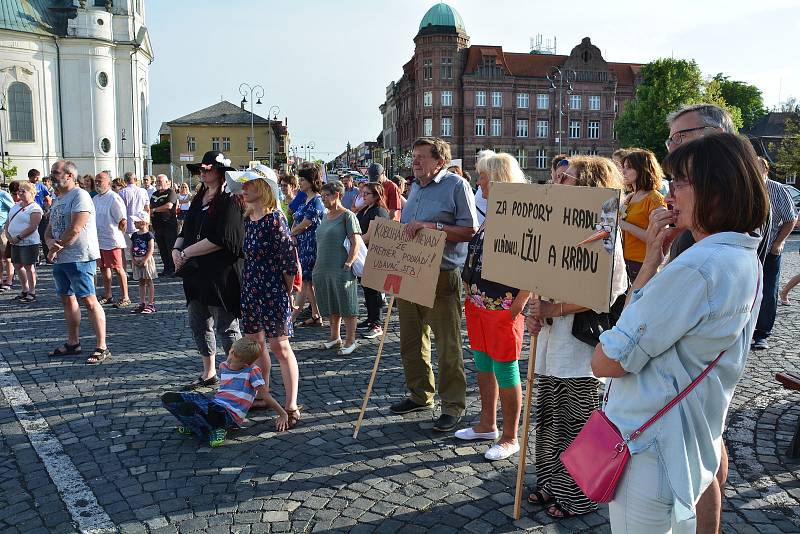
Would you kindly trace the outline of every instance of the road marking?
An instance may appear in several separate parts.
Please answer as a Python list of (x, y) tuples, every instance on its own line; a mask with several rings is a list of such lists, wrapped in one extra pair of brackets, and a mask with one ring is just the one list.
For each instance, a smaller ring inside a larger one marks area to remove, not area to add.
[(0, 390), (8, 403), (13, 409), (17, 418), (47, 470), (70, 514), (78, 526), (79, 531), (86, 534), (96, 534), (117, 532), (114, 523), (97, 501), (96, 497), (83, 478), (44, 419), (11, 370), (1, 352), (0, 355)]

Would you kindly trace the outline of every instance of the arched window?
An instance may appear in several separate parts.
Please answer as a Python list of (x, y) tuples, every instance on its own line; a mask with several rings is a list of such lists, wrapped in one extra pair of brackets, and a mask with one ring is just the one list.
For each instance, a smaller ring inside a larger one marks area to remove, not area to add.
[(144, 146), (148, 143), (147, 117), (145, 97), (144, 93), (141, 93), (140, 98), (140, 112), (141, 122), (140, 126), (141, 130), (141, 141)]
[(10, 140), (15, 141), (34, 141), (33, 124), (32, 95), (31, 91), (26, 84), (15, 82), (9, 85), (8, 96), (10, 131)]

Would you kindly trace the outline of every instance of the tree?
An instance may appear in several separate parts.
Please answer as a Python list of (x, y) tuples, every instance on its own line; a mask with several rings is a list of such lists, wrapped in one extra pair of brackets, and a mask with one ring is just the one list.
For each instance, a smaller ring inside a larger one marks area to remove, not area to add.
[(737, 107), (741, 111), (741, 115), (744, 129), (749, 129), (761, 118), (767, 113), (764, 103), (761, 90), (755, 86), (739, 81), (733, 81), (728, 77), (719, 72), (711, 81), (719, 83), (719, 91), (721, 96), (728, 105)]
[(151, 155), (153, 164), (167, 164), (171, 163), (171, 156), (170, 143), (167, 139), (158, 143), (151, 145)]
[(794, 114), (787, 119), (785, 123), (784, 137), (778, 150), (776, 165), (778, 174), (785, 178), (792, 175), (796, 176), (800, 175), (800, 108)]
[(730, 114), (733, 122), (737, 130), (743, 128), (743, 122), (742, 111), (737, 106), (729, 104), (723, 96), (721, 90), (721, 85), (716, 79), (711, 79), (706, 83), (703, 93), (699, 99), (686, 102), (690, 104), (705, 103), (714, 104), (727, 110)]
[(662, 58), (643, 66), (641, 70), (642, 81), (636, 89), (635, 97), (625, 107), (615, 125), (615, 129), (621, 146), (646, 148), (656, 153), (659, 158), (667, 154), (664, 142), (670, 132), (666, 122), (667, 115), (676, 110), (685, 103), (699, 101), (703, 93), (703, 82), (700, 69), (694, 60), (683, 60)]

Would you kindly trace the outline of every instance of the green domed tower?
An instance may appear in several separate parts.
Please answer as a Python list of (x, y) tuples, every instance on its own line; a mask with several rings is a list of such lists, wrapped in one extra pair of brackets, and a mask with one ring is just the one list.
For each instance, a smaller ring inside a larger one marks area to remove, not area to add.
[(441, 35), (445, 35), (456, 36), (464, 40), (464, 46), (468, 46), (469, 38), (466, 33), (463, 21), (460, 15), (455, 9), (448, 5), (440, 2), (429, 9), (421, 20), (418, 33), (415, 39), (415, 43), (420, 36)]

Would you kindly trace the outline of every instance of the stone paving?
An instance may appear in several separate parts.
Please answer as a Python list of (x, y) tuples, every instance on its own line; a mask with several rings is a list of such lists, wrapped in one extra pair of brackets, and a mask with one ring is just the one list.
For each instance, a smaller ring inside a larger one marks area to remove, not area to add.
[[(405, 393), (396, 334), (388, 335), (378, 377), (358, 440), (351, 438), (379, 340), (367, 341), (352, 355), (344, 357), (318, 348), (326, 329), (299, 329), (293, 343), (300, 366), (300, 402), (306, 407), (301, 425), (291, 432), (276, 434), (266, 413), (256, 412), (249, 427), (236, 433), (219, 449), (175, 433), (175, 421), (161, 408), (158, 395), (193, 379), (201, 368), (188, 331), (180, 282), (172, 278), (157, 281), (157, 314), (132, 316), (128, 310), (106, 309), (113, 359), (100, 366), (83, 364), (93, 341), (84, 322), (84, 356), (50, 360), (45, 354), (63, 340), (63, 323), (53, 290), (49, 266), (41, 268), (39, 302), (23, 307), (4, 296), (0, 304), (0, 449), (0, 532), (75, 532), (80, 524), (72, 514), (91, 519), (91, 500), (121, 533), (214, 532), (256, 533), (261, 532), (609, 532), (606, 506), (599, 512), (556, 522), (524, 502), (522, 519), (514, 522), (512, 510), (517, 458), (491, 463), (482, 459), (486, 444), (466, 444), (431, 430), (435, 412), (393, 416), (387, 406)], [(781, 308), (769, 350), (752, 354), (733, 403), (727, 434), (731, 462), (730, 479), (724, 503), (724, 532), (800, 532), (800, 464), (784, 455), (800, 416), (800, 393), (783, 390), (774, 380), (775, 371), (797, 370), (800, 353), (797, 332), (800, 304)], [(73, 498), (69, 476), (63, 496), (31, 443), (40, 431), (55, 436), (55, 461), (71, 463), (90, 490), (90, 498)], [(467, 352), (468, 386), (467, 424), (475, 419), (479, 409), (474, 368)], [(783, 259), (784, 279), (800, 270), (799, 241), (792, 240)], [(278, 371), (273, 365), (272, 388), (278, 400), (284, 397)], [(16, 380), (30, 401), (11, 403)], [(527, 483), (535, 483), (535, 467), (529, 461)], [(396, 312), (390, 329), (397, 331)], [(800, 288), (793, 296), (800, 303)]]

